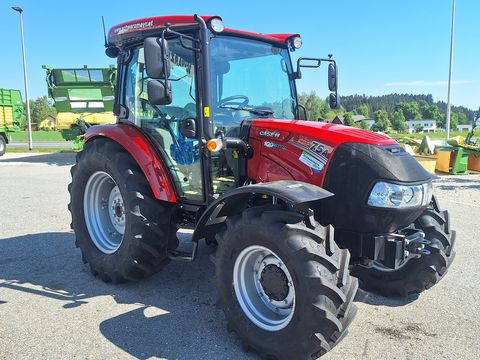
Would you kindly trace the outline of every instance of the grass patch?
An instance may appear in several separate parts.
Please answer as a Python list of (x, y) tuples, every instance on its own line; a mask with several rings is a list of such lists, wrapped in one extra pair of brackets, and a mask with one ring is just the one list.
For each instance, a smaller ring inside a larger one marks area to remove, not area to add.
[[(32, 131), (32, 140), (35, 142), (58, 142), (65, 141), (62, 136), (61, 132), (55, 131)], [(11, 142), (28, 142), (28, 131), (19, 131), (17, 132), (9, 132), (7, 135)]]
[[(407, 134), (390, 134), (388, 135), (396, 139), (406, 137), (412, 137), (416, 139), (423, 139), (423, 137), (427, 135), (432, 139), (445, 139), (447, 133), (443, 132), (437, 132), (433, 133), (429, 133)], [(465, 137), (467, 136), (468, 132), (465, 132), (453, 131), (450, 133), (450, 137), (458, 136), (459, 135)]]

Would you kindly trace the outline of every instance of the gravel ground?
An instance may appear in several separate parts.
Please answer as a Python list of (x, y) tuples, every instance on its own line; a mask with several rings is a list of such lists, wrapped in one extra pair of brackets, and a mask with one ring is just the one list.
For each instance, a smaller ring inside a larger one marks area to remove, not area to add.
[[(227, 332), (222, 313), (214, 307), (215, 292), (209, 280), (213, 273), (213, 267), (208, 259), (211, 249), (201, 245), (198, 260), (191, 264), (174, 262), (159, 274), (139, 283), (119, 285), (108, 285), (93, 277), (80, 260), (80, 252), (74, 247), (74, 237), (69, 228), (70, 218), (67, 209), (68, 195), (66, 186), (70, 179), (69, 170), (74, 161), (72, 154), (49, 154), (27, 155), (7, 153), (0, 161), (0, 358), (97, 359), (161, 358), (176, 359), (256, 359), (255, 355), (243, 352), (236, 336)], [(458, 230), (456, 259), (446, 277), (436, 286), (419, 296), (405, 299), (388, 299), (359, 291), (355, 301), (359, 311), (347, 337), (322, 359), (480, 359), (480, 315), (476, 308), (480, 303), (480, 264), (473, 255), (478, 254), (480, 199), (480, 175), (441, 176), (435, 186), (441, 205), (450, 210), (453, 226)], [(189, 233), (182, 233), (182, 246), (188, 247)]]

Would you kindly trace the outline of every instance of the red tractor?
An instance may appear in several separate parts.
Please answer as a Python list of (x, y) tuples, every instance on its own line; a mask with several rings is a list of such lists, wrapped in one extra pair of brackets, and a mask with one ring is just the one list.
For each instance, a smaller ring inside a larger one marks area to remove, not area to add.
[[(196, 15), (145, 18), (120, 24), (109, 31), (106, 54), (118, 60), (118, 75), (114, 108), (118, 124), (90, 127), (86, 134), (84, 150), (78, 154), (70, 185), (72, 224), (84, 262), (89, 264), (92, 272), (106, 282), (136, 281), (157, 272), (172, 259), (194, 260), (200, 239), (217, 248), (215, 258), (215, 279), (221, 308), (225, 314), (229, 327), (239, 335), (245, 345), (267, 358), (291, 359), (317, 357), (328, 351), (342, 339), (357, 310), (352, 302), (357, 290), (357, 277), (365, 288), (387, 296), (402, 296), (423, 291), (439, 281), (453, 260), (455, 232), (450, 229), (448, 213), (441, 210), (432, 194), (432, 177), (391, 138), (359, 129), (321, 122), (301, 121), (296, 85), (303, 68), (316, 68), (327, 62), (331, 107), (338, 108), (336, 62), (331, 58), (300, 58), (293, 66), (290, 54), (303, 44), (298, 34), (260, 34), (224, 28), (221, 17)], [(176, 233), (179, 228), (194, 228), (191, 253), (179, 251)]]

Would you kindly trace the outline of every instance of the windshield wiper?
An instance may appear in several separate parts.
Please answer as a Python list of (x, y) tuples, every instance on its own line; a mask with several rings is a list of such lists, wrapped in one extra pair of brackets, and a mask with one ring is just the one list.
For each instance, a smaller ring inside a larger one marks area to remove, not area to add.
[(256, 115), (262, 116), (266, 116), (273, 115), (274, 111), (267, 109), (256, 108), (243, 106), (223, 105), (220, 106), (220, 108), (223, 108), (238, 111), (246, 111)]

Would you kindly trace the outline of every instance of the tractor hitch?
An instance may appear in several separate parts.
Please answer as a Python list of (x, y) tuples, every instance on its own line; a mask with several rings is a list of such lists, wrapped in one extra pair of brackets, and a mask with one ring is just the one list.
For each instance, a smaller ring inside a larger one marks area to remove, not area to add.
[(393, 233), (370, 236), (365, 236), (362, 238), (359, 258), (363, 258), (362, 263), (366, 266), (370, 266), (375, 262), (379, 262), (384, 266), (388, 268), (395, 269), (399, 268), (406, 260), (413, 258), (418, 258), (424, 255), (428, 255), (431, 253), (425, 247), (431, 244), (430, 240), (425, 239), (425, 233), (418, 229), (412, 228), (408, 228), (397, 233)]

